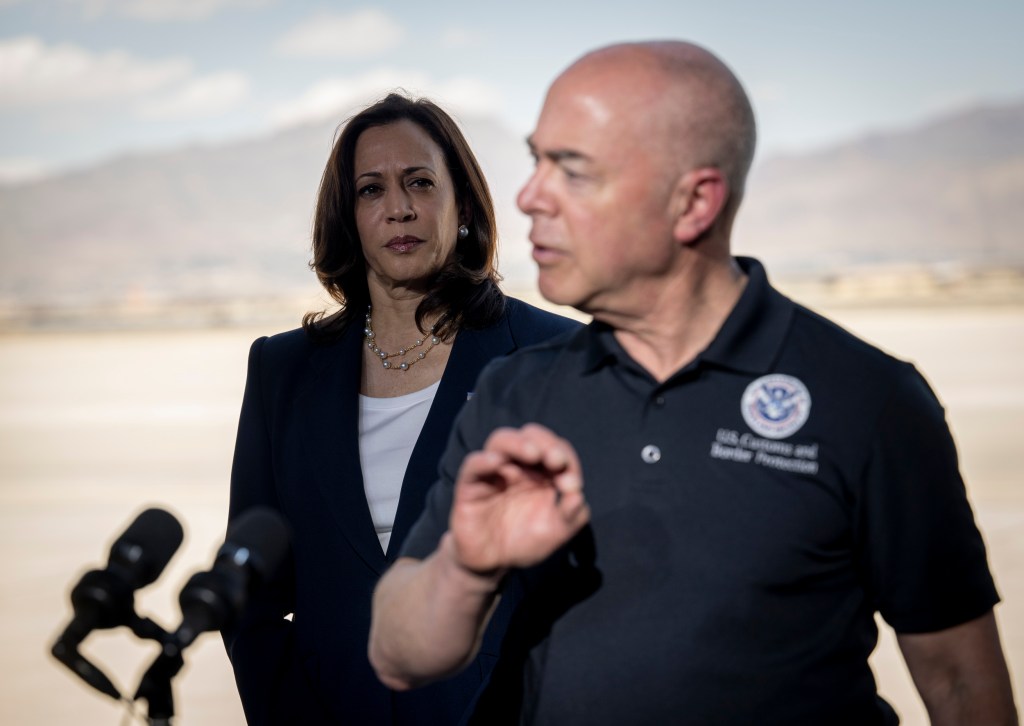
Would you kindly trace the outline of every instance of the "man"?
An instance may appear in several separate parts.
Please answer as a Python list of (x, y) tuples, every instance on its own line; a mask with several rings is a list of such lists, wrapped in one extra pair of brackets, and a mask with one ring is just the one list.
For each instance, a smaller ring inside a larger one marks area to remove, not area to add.
[(716, 57), (690, 44), (668, 42), (611, 46), (583, 57), (554, 82), (529, 142), (538, 166), (517, 200), (533, 222), (531, 238), (543, 296), (594, 315), (590, 328), (499, 362), (484, 373), (456, 428), (426, 511), (376, 593), (369, 654), (382, 681), (406, 689), (455, 672), (471, 660), (494, 608), (514, 608), (502, 655), (473, 715), (473, 723), (602, 724), (895, 724), (899, 718), (877, 694), (867, 659), (876, 642), (875, 611), (895, 627), (907, 663), (934, 724), (1016, 724), (1015, 705), (992, 611), (998, 599), (966, 497), (941, 407), (913, 367), (885, 355), (772, 290), (759, 263), (730, 256), (730, 233), (754, 150), (754, 117), (740, 83)]

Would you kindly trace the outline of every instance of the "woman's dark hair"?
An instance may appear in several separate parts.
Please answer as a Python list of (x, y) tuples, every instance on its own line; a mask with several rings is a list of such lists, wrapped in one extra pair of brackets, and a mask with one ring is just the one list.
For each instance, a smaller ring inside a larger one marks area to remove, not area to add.
[(355, 220), (354, 156), (357, 142), (364, 130), (407, 120), (419, 125), (441, 149), (454, 187), (457, 207), (467, 218), (468, 236), (458, 240), (451, 261), (428, 281), (428, 292), (416, 310), (416, 324), (424, 331), (423, 319), (437, 315), (436, 335), (449, 340), (459, 328), (483, 328), (500, 318), (504, 308), (504, 298), (498, 287), (496, 223), (490, 191), (475, 156), (453, 119), (433, 102), (392, 93), (349, 119), (334, 145), (321, 179), (312, 231), (312, 257), (310, 264), (322, 285), (341, 308), (330, 316), (324, 311), (306, 313), (302, 327), (316, 340), (335, 340), (354, 319), (361, 322), (369, 301), (365, 261)]

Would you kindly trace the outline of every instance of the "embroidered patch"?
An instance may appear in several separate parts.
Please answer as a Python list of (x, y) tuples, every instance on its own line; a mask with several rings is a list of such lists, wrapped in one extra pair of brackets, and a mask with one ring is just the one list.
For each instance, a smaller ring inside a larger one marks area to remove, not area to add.
[(782, 374), (770, 374), (757, 379), (746, 388), (741, 400), (741, 412), (745, 422), (756, 433), (769, 439), (781, 439), (790, 436), (798, 431), (808, 419), (811, 406), (811, 397), (805, 385), (797, 378)]

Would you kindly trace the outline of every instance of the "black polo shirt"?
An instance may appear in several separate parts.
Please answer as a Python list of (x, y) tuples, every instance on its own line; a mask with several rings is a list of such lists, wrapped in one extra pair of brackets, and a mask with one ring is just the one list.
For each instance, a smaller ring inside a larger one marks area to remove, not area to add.
[(510, 575), (504, 606), (516, 608), (498, 666), (477, 707), (474, 722), (556, 724), (894, 724), (898, 718), (879, 696), (867, 660), (877, 641), (876, 610), (899, 632), (932, 632), (985, 614), (998, 600), (958, 470), (956, 453), (940, 404), (912, 365), (896, 360), (776, 292), (755, 260), (740, 259), (749, 284), (713, 342), (694, 361), (660, 384), (628, 356), (602, 323), (492, 363), (481, 377), (476, 397), (464, 408), (441, 464), (441, 481), (431, 490), (426, 511), (406, 542), (403, 555), (422, 558), (434, 550), (448, 523), (453, 482), (462, 459), (499, 426), (539, 422), (572, 442), (581, 459), (592, 522), (567, 546), (539, 566)]

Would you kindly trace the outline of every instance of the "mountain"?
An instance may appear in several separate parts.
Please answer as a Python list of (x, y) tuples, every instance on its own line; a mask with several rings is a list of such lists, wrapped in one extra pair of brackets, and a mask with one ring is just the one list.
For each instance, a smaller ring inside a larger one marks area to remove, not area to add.
[[(0, 187), (0, 315), (107, 305), (117, 314), (127, 309), (188, 301), (195, 304), (267, 300), (316, 293), (315, 278), (308, 268), (310, 228), (318, 182), (336, 134), (336, 122), (324, 122), (230, 143), (127, 156), (47, 180)], [(761, 257), (775, 274), (836, 277), (861, 269), (883, 269), (909, 265), (969, 269), (1024, 268), (1024, 107), (1024, 103), (968, 109), (911, 128), (877, 133), (811, 153), (758, 160), (736, 226), (736, 252)], [(532, 287), (533, 273), (526, 238), (529, 223), (513, 206), (516, 192), (531, 170), (524, 142), (492, 118), (465, 118), (460, 121), (492, 185), (502, 237), (502, 267), (509, 289)]]
[[(161, 153), (131, 155), (62, 176), (23, 185), (0, 187), (0, 300), (9, 304), (55, 306), (125, 301), (249, 298), (287, 295), (316, 288), (315, 277), (308, 267), (311, 224), (319, 181), (336, 135), (334, 122), (298, 127), (270, 136), (217, 146), (198, 146)], [(501, 229), (525, 238), (526, 222), (510, 216), (516, 186), (529, 170), (524, 142), (489, 119), (467, 119), (463, 127), (486, 169), (498, 206)]]
[(1023, 267), (1024, 257), (1024, 102), (1013, 105), (977, 108), (940, 118), (911, 129), (872, 134), (844, 144), (805, 155), (770, 158), (754, 167), (736, 227), (736, 250), (768, 258), (777, 272), (836, 275), (857, 267), (908, 264), (957, 266), (967, 268)]

